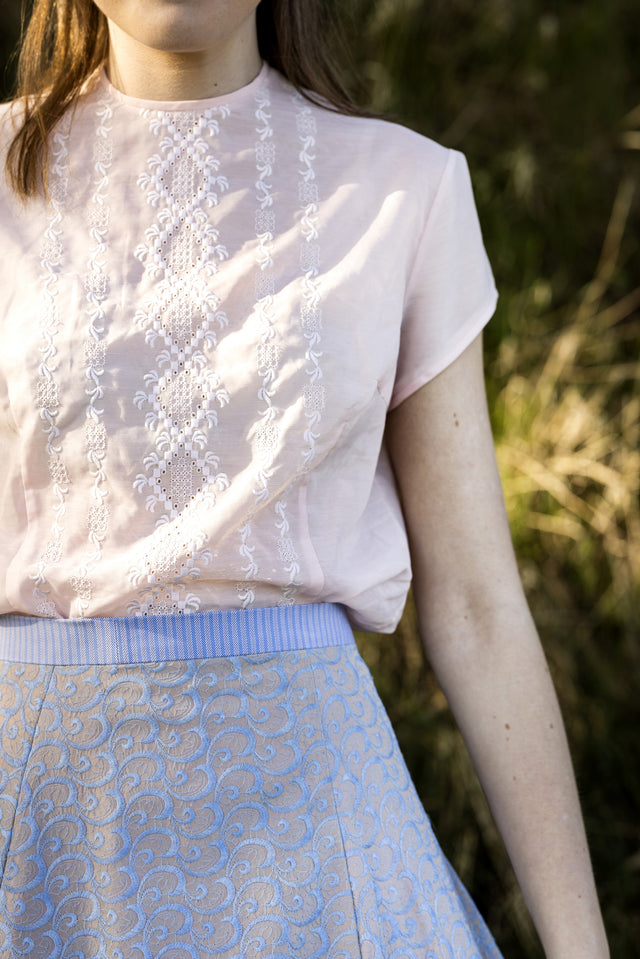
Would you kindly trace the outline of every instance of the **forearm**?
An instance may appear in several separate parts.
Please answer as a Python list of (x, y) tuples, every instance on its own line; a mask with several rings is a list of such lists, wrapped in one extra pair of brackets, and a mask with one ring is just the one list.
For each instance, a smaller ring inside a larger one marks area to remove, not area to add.
[(459, 725), (511, 859), (524, 896), (549, 959), (604, 959), (608, 954), (566, 738), (556, 696), (538, 639), (524, 600), (506, 608), (478, 614), (463, 605), (443, 624), (423, 610), (426, 649)]
[(388, 443), (408, 527), (414, 571), (414, 592), (425, 647), (466, 741), (549, 959), (605, 959), (608, 955), (565, 734), (549, 673), (524, 596), (512, 545), (495, 458), (483, 383), (481, 343), (477, 339), (454, 363), (399, 406), (388, 418)]

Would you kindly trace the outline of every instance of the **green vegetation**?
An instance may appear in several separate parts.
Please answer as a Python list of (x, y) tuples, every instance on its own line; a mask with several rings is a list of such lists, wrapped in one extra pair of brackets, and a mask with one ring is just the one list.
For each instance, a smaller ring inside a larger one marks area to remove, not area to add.
[[(640, 323), (640, 83), (640, 7), (636, 0), (565, 0), (561, 5), (534, 0), (350, 0), (347, 26), (365, 99), (373, 109), (390, 114), (469, 157), (485, 239), (502, 296), (486, 337), (488, 387), (506, 499), (525, 586), (546, 648), (566, 718), (613, 956), (630, 959), (640, 939), (640, 695), (636, 689), (640, 672), (640, 391), (638, 387)], [(424, 658), (410, 603), (395, 637), (360, 637), (360, 646), (375, 675), (418, 788), (445, 849), (489, 921), (506, 956), (533, 959), (541, 954), (468, 758)], [(0, 11), (4, 61), (14, 41), (19, 3), (6, 0)]]

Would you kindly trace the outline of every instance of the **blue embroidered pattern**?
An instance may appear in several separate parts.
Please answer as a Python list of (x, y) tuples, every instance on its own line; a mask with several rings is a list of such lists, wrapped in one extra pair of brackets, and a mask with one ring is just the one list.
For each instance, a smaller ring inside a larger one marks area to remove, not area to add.
[(365, 666), (353, 644), (341, 647), (139, 665), (63, 666), (0, 664), (0, 956), (4, 959), (197, 959), (201, 957), (293, 959), (499, 959), (498, 951), (480, 916), (439, 848), (407, 772), (388, 719)]

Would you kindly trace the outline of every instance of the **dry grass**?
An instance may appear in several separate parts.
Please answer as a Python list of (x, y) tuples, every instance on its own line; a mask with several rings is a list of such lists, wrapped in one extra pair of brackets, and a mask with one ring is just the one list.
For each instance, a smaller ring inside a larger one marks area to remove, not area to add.
[[(546, 549), (578, 567), (578, 576), (591, 597), (591, 622), (613, 618), (636, 628), (640, 580), (640, 407), (638, 339), (640, 332), (640, 286), (610, 303), (610, 286), (618, 271), (622, 240), (634, 196), (634, 181), (628, 177), (620, 185), (596, 274), (578, 302), (563, 315), (544, 318), (536, 335), (524, 342), (508, 337), (501, 344), (494, 375), (507, 381), (496, 403), (497, 453), (503, 479), (506, 500), (517, 544), (527, 553), (528, 530), (539, 531)], [(546, 572), (525, 561), (525, 579), (530, 591), (535, 591)]]

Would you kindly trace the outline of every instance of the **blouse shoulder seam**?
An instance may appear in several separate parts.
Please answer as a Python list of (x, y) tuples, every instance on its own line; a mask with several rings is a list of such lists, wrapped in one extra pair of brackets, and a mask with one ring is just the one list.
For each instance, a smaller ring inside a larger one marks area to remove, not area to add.
[(458, 151), (446, 147), (447, 152), (447, 156), (436, 188), (423, 220), (422, 228), (418, 234), (410, 267), (407, 274), (407, 278), (406, 289), (409, 290), (419, 256), (420, 247), (422, 240), (428, 232), (434, 209), (437, 207), (440, 197), (444, 190), (444, 185), (454, 161)]

